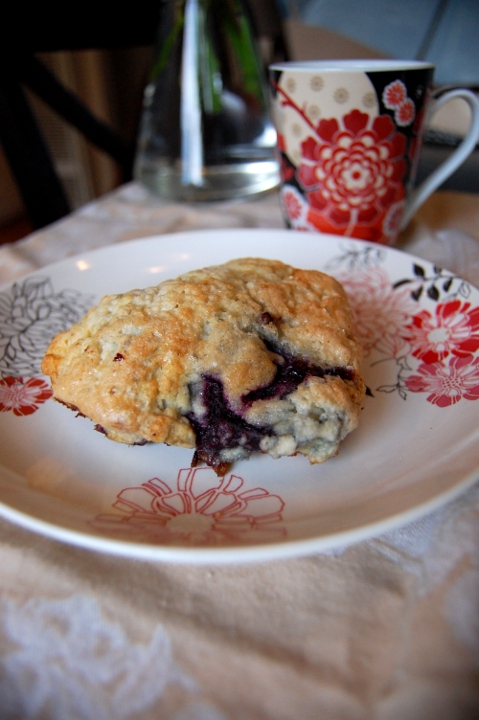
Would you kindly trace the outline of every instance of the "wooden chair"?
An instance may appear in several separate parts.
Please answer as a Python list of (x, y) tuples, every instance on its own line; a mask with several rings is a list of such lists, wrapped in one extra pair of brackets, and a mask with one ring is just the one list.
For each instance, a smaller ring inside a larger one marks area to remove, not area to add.
[[(135, 142), (127, 143), (111, 128), (94, 116), (84, 104), (62, 84), (38, 58), (36, 53), (68, 50), (128, 48), (155, 45), (158, 20), (158, 2), (136, 0), (134, 10), (122, 10), (115, 6), (115, 15), (99, 13), (93, 19), (90, 14), (76, 12), (71, 9), (50, 8), (48, 3), (30, 6), (26, 11), (9, 12), (10, 17), (3, 21), (0, 32), (0, 140), (34, 228), (40, 228), (70, 213), (68, 200), (24, 89), (28, 87), (60, 116), (84, 135), (88, 140), (115, 160), (121, 169), (121, 181), (131, 179)], [(281, 15), (275, 0), (266, 0), (259, 4), (251, 0), (242, 0), (248, 3), (253, 26), (257, 34), (270, 34), (275, 58), (288, 56), (282, 30)]]

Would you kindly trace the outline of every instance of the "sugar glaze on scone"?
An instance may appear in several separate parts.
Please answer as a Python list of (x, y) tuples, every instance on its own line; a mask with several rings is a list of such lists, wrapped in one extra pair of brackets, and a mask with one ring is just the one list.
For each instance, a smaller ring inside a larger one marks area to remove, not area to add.
[(205, 462), (222, 474), (234, 460), (243, 459), (259, 449), (275, 458), (300, 452), (317, 464), (336, 454), (341, 440), (357, 426), (366, 386), (360, 374), (361, 348), (353, 334), (352, 313), (342, 286), (333, 278), (319, 271), (296, 269), (278, 261), (248, 258), (191, 272), (149, 288), (104, 297), (78, 324), (54, 337), (43, 360), (42, 371), (50, 376), (55, 398), (90, 419), (112, 440), (130, 444), (152, 442), (195, 448), (194, 463)]

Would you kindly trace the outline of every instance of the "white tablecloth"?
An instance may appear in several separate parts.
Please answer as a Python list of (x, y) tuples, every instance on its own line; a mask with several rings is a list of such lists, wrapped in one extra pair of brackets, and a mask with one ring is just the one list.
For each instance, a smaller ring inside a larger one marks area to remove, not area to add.
[[(471, 720), (479, 716), (479, 485), (475, 485), (444, 507), (404, 527), (349, 547), (301, 558), (232, 566), (180, 566), (114, 557), (67, 546), (0, 520), (0, 718), (4, 718), (205, 720)], [(34, 269), (82, 251), (142, 236), (200, 228), (245, 227), (283, 227), (276, 194), (253, 200), (201, 205), (167, 204), (152, 200), (137, 184), (130, 184), (18, 243), (0, 248), (0, 281), (10, 281)], [(479, 198), (469, 195), (438, 193), (429, 200), (401, 240), (402, 248), (452, 270), (479, 286)]]

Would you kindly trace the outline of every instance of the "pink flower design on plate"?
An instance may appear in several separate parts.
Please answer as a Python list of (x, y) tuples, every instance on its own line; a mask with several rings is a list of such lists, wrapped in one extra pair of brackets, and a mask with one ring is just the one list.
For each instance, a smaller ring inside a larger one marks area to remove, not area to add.
[(443, 360), (451, 354), (462, 357), (475, 353), (479, 348), (479, 307), (471, 308), (471, 304), (457, 299), (438, 304), (433, 315), (426, 308), (414, 316), (405, 337), (411, 342), (412, 354), (425, 363), (433, 363)]
[(180, 469), (175, 488), (155, 477), (140, 486), (126, 488), (119, 493), (113, 507), (116, 512), (99, 515), (94, 522), (94, 526), (109, 533), (115, 532), (133, 534), (143, 541), (159, 543), (204, 546), (271, 541), (285, 534), (285, 528), (281, 525), (284, 502), (279, 496), (270, 494), (263, 488), (243, 490), (244, 480), (234, 474), (219, 479), (211, 468)]
[(410, 375), (406, 380), (406, 385), (411, 392), (429, 392), (428, 401), (442, 408), (455, 404), (463, 398), (470, 400), (479, 400), (479, 357), (466, 356), (464, 357), (452, 357), (447, 365), (439, 362), (431, 363), (422, 363), (417, 370), (417, 374)]
[(398, 358), (408, 353), (409, 345), (404, 338), (407, 329), (417, 305), (413, 300), (409, 290), (402, 287), (393, 290), (388, 274), (384, 268), (376, 266), (363, 271), (342, 275), (338, 278), (344, 286), (355, 314), (356, 324), (356, 332), (362, 344), (365, 356), (369, 355), (374, 348), (391, 357)]
[(372, 118), (356, 109), (342, 118), (341, 124), (334, 118), (321, 120), (316, 128), (316, 137), (311, 136), (302, 143), (302, 159), (297, 172), (298, 180), (305, 190), (310, 207), (308, 220), (321, 231), (350, 235), (386, 242), (382, 229), (382, 221), (388, 209), (404, 197), (403, 179), (408, 168), (405, 159), (406, 137), (397, 131), (391, 118), (387, 115)]
[(21, 377), (9, 377), (11, 376), (0, 379), (0, 412), (6, 412), (11, 411), (18, 416), (23, 416), (30, 415), (37, 411), (39, 406), (49, 399), (53, 394), (49, 386), (43, 379), (36, 377), (25, 379)]

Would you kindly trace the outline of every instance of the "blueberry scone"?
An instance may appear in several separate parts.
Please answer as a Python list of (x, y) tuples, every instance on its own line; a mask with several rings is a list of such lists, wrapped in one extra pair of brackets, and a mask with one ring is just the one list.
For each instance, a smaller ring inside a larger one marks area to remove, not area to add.
[(192, 464), (206, 463), (223, 475), (233, 461), (245, 458), (259, 450), (275, 458), (302, 453), (313, 463), (321, 463), (337, 453), (340, 441), (357, 426), (366, 386), (360, 374), (361, 348), (352, 331), (352, 313), (342, 286), (333, 278), (318, 271), (297, 269), (273, 260), (246, 258), (191, 272), (149, 288), (104, 297), (78, 324), (54, 337), (43, 360), (42, 371), (50, 376), (55, 398), (90, 420), (111, 440), (127, 444), (162, 443), (195, 449)]

